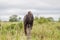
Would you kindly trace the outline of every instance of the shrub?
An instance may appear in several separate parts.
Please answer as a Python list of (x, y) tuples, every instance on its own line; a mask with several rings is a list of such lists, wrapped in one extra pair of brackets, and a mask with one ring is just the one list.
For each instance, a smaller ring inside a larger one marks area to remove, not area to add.
[(43, 23), (47, 23), (48, 22), (46, 18), (42, 17), (40, 17), (40, 20), (39, 18), (38, 23), (42, 24)]
[(19, 28), (22, 29), (23, 27), (23, 25), (21, 21), (20, 23), (18, 23)]
[(14, 29), (14, 28), (16, 24), (11, 24), (10, 28), (13, 29)]
[(12, 24), (8, 26), (5, 28), (8, 30), (13, 30), (14, 29), (16, 24)]

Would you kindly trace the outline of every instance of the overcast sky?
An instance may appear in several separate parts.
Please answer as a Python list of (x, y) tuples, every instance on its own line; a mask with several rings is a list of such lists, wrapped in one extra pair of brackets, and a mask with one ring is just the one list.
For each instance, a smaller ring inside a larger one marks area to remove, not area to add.
[(56, 20), (59, 16), (60, 18), (60, 0), (0, 0), (0, 19), (4, 20), (8, 20), (9, 16), (15, 14), (19, 15), (19, 16), (23, 17), (23, 14), (24, 16), (27, 12), (31, 10), (34, 15), (40, 16), (49, 17), (50, 16), (55, 18)]

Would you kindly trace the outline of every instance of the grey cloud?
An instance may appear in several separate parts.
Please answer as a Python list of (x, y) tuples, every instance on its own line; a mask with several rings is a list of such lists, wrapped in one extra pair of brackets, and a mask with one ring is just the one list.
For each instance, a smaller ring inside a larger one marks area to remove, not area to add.
[(60, 0), (0, 0), (0, 15), (11, 15), (16, 14), (21, 15), (19, 14), (23, 15), (28, 11), (26, 10), (30, 10), (31, 9), (34, 15), (35, 14), (40, 14), (38, 15), (43, 14), (52, 14), (57, 15), (55, 14), (60, 15), (59, 12), (60, 14)]
[[(42, 9), (40, 10), (44, 9), (42, 10), (46, 9), (44, 10), (48, 9), (60, 9), (60, 7), (59, 2), (60, 4), (59, 0), (48, 0), (50, 1), (46, 0), (24, 0), (26, 1), (22, 0), (23, 1), (19, 0), (13, 0), (9, 1), (11, 0), (8, 0), (4, 1), (3, 3), (3, 0), (0, 4), (2, 7), (0, 8), (15, 8), (28, 9)], [(57, 7), (58, 7), (59, 8), (57, 8)]]

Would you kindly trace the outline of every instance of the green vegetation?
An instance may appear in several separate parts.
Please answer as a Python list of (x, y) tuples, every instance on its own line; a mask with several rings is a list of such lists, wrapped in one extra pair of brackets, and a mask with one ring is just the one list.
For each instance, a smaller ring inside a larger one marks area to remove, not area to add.
[(15, 22), (20, 21), (21, 17), (18, 18), (18, 15), (14, 15), (10, 16), (9, 22), (10, 21), (11, 22)]
[[(39, 17), (41, 18), (36, 17), (34, 21), (33, 30), (32, 28), (31, 35), (31, 40), (60, 40), (60, 22), (56, 22), (52, 19), (54, 18), (49, 18)], [(1, 22), (0, 25), (1, 23), (0, 30), (0, 40), (26, 40), (26, 36), (24, 35), (24, 31), (23, 22)]]
[(58, 21), (59, 23), (60, 21), (60, 17)]
[(36, 21), (41, 24), (43, 23), (54, 22), (54, 19), (51, 17), (46, 18), (44, 17), (39, 17), (41, 18), (35, 17), (35, 21)]

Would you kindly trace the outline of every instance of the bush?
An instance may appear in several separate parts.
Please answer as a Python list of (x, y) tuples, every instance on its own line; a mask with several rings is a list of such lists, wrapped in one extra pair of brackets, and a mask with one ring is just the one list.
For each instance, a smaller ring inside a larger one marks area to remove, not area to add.
[(59, 17), (58, 22), (60, 22), (60, 18)]
[(44, 17), (39, 17), (41, 18), (35, 17), (35, 21), (36, 21), (41, 24), (43, 23), (54, 22), (54, 19), (51, 17), (46, 18)]
[(14, 29), (16, 24), (12, 24), (8, 26), (5, 28), (8, 30), (13, 30)]
[(38, 20), (38, 23), (42, 24), (43, 23), (47, 23), (49, 21), (45, 18), (43, 17), (39, 17), (41, 18)]
[(21, 21), (19, 24), (18, 22), (19, 29), (22, 29), (23, 27), (23, 25)]
[(40, 18), (37, 17), (35, 17), (34, 20), (36, 21)]
[(14, 29), (14, 28), (16, 24), (11, 24), (10, 28), (13, 29)]

